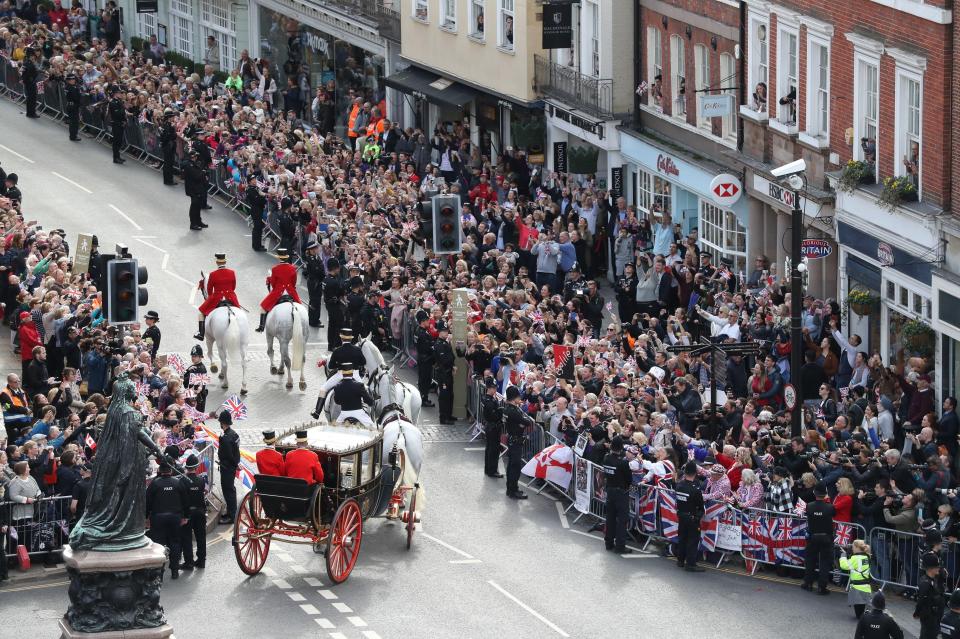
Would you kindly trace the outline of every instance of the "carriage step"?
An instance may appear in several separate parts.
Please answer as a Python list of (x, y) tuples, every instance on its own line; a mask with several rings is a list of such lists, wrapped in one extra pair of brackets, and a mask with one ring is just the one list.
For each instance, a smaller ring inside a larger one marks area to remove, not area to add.
[[(404, 511), (401, 515), (400, 519), (404, 523), (408, 523), (410, 518), (410, 511)], [(414, 513), (414, 522), (418, 524), (421, 520), (419, 511)]]

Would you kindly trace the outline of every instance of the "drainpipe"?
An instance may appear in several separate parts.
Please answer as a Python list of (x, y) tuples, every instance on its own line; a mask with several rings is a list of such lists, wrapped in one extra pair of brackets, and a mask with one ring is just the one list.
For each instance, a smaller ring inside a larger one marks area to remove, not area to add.
[[(736, 109), (739, 110), (739, 105), (744, 104), (747, 93), (747, 89), (746, 85), (747, 79), (746, 57), (747, 53), (747, 6), (745, 1), (741, 0), (739, 4), (739, 14), (740, 18), (739, 31), (739, 38), (740, 56), (738, 61), (739, 65), (738, 98)], [(744, 140), (744, 133), (742, 123), (739, 124), (737, 134), (737, 148), (738, 152), (742, 152)], [(734, 118), (738, 118), (738, 113), (736, 113)]]

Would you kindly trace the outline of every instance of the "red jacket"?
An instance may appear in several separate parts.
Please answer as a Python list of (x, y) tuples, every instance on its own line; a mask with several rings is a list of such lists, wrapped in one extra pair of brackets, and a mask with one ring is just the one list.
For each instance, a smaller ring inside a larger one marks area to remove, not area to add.
[(835, 510), (834, 521), (841, 522), (852, 522), (852, 512), (853, 504), (852, 497), (848, 495), (838, 495), (833, 499), (833, 503)]
[(256, 454), (256, 461), (259, 474), (278, 476), (285, 476), (285, 461), (283, 455), (273, 448), (265, 448), (260, 450)]
[(264, 312), (269, 312), (276, 304), (278, 299), (284, 294), (289, 294), (297, 303), (301, 302), (296, 289), (297, 275), (297, 270), (294, 265), (287, 263), (280, 263), (273, 267), (270, 274), (267, 279), (267, 285), (270, 289), (270, 292), (261, 303), (261, 307)]
[(20, 345), (21, 361), (30, 361), (33, 357), (32, 351), (34, 347), (42, 345), (40, 339), (38, 330), (34, 322), (28, 313), (28, 318), (21, 320), (21, 324), (18, 330)]
[(492, 187), (489, 182), (483, 183), (482, 181), (469, 191), (469, 198), (472, 203), (476, 203), (477, 200), (490, 201), (496, 201), (496, 192)]
[(241, 307), (235, 292), (236, 286), (236, 274), (232, 269), (224, 268), (219, 268), (210, 273), (207, 279), (207, 297), (203, 304), (199, 307), (200, 312), (205, 316), (214, 310), (221, 301), (228, 300), (234, 307)]
[(320, 464), (318, 456), (312, 451), (305, 449), (296, 449), (287, 453), (284, 461), (285, 469), (284, 473), (286, 477), (297, 478), (305, 480), (310, 484), (322, 483), (324, 478), (323, 470)]

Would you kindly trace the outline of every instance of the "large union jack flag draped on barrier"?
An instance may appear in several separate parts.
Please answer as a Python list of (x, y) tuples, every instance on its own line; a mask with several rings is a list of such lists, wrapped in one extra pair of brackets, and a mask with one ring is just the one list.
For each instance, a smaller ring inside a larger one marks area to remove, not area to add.
[(704, 515), (701, 520), (701, 538), (700, 547), (701, 551), (712, 552), (716, 550), (718, 527), (719, 520), (723, 514), (727, 509), (727, 505), (724, 502), (711, 501), (706, 504)]
[(665, 538), (670, 541), (676, 541), (678, 537), (678, 522), (677, 505), (675, 493), (669, 490), (659, 490), (659, 506), (662, 524), (662, 533)]
[(769, 538), (767, 517), (764, 515), (745, 513), (741, 523), (742, 541), (742, 553), (745, 558), (768, 563), (776, 563), (776, 558), (772, 547), (768, 542)]
[(807, 520), (786, 516), (771, 516), (745, 513), (742, 523), (742, 544), (744, 557), (762, 562), (803, 566), (807, 532)]
[(638, 488), (638, 520), (642, 532), (647, 533), (657, 533), (657, 519), (658, 491), (651, 487), (640, 485)]

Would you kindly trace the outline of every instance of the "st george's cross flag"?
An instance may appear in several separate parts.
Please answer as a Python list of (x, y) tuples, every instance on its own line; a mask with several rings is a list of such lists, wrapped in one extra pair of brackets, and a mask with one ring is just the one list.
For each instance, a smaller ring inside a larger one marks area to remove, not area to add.
[(546, 448), (532, 458), (521, 470), (524, 475), (535, 478), (544, 479), (564, 489), (568, 489), (573, 475), (573, 452), (571, 448), (563, 444), (558, 443)]

